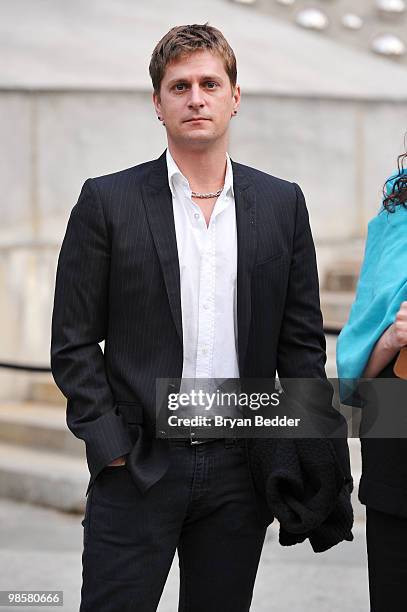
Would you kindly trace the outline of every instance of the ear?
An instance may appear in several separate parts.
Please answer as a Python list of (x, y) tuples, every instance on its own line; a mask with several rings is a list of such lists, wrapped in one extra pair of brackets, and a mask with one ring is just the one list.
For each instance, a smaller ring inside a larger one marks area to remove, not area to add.
[(234, 110), (238, 110), (239, 106), (240, 108), (241, 93), (240, 86), (239, 84), (235, 84), (237, 85), (234, 87), (233, 96), (233, 106)]
[(153, 90), (152, 98), (155, 109), (157, 115), (160, 115), (161, 113), (161, 107), (160, 96), (154, 91)]

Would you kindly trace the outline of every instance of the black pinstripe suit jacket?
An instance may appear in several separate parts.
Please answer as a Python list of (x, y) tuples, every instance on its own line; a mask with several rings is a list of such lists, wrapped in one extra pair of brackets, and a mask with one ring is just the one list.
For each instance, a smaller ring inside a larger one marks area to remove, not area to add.
[[(99, 471), (116, 457), (129, 453), (128, 467), (141, 490), (145, 490), (160, 479), (168, 467), (168, 442), (155, 437), (155, 378), (181, 378), (183, 358), (180, 278), (172, 203), (164, 152), (159, 158), (113, 174), (87, 180), (71, 213), (58, 260), (52, 325), (51, 364), (54, 379), (67, 399), (67, 424), (71, 431), (86, 442), (87, 459), (91, 477), (88, 490)], [(323, 333), (315, 252), (304, 198), (299, 186), (232, 161), (238, 241), (237, 297), (239, 369), (241, 377), (274, 377), (277, 368), (280, 377), (325, 377), (325, 341)], [(342, 448), (344, 460), (348, 464), (347, 448)], [(104, 354), (98, 344), (105, 340)]]

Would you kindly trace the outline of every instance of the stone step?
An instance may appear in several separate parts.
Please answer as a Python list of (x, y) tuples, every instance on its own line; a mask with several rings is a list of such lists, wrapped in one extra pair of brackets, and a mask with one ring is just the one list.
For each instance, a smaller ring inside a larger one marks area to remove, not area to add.
[[(6, 498), (49, 507), (69, 512), (84, 512), (86, 502), (85, 493), (89, 478), (87, 466), (85, 461), (77, 458), (63, 456), (49, 452), (30, 449), (10, 444), (0, 443), (0, 496)], [(357, 499), (357, 495), (360, 473), (357, 468), (358, 458), (356, 444), (351, 444), (352, 470), (354, 481), (354, 490), (352, 494), (352, 501), (355, 517), (355, 522), (360, 523), (365, 520), (365, 513), (364, 508)]]
[(40, 374), (32, 381), (30, 385), (27, 399), (37, 402), (45, 403), (49, 403), (53, 405), (66, 406), (66, 399), (56, 385), (51, 374)]
[(0, 496), (6, 498), (49, 507), (69, 512), (84, 512), (86, 500), (85, 494), (89, 478), (86, 462), (82, 459), (60, 455), (52, 452), (36, 450), (2, 442), (0, 446)]
[(330, 268), (328, 270), (325, 274), (323, 286), (323, 289), (327, 291), (340, 292), (349, 292), (354, 293), (358, 282), (360, 272), (361, 260), (353, 260), (351, 261), (346, 261), (338, 262)]
[(326, 337), (326, 352), (327, 356), (326, 369), (327, 376), (330, 378), (337, 378), (336, 357), (336, 343), (337, 337), (333, 335), (327, 334)]
[(355, 297), (353, 292), (343, 291), (332, 291), (322, 290), (320, 293), (321, 309), (323, 317), (324, 325), (326, 327), (341, 329), (347, 321), (349, 315), (350, 309)]
[[(85, 500), (84, 496), (89, 478), (83, 442), (75, 438), (65, 424), (65, 410), (54, 406), (45, 406), (32, 402), (9, 402), (0, 404), (0, 496), (68, 511), (83, 512)], [(364, 521), (364, 510), (357, 498), (357, 492), (361, 469), (360, 444), (358, 439), (350, 438), (349, 443), (352, 471), (354, 479), (354, 490), (352, 497), (356, 521)]]
[(85, 459), (85, 449), (83, 441), (76, 438), (68, 428), (66, 424), (66, 410), (60, 406), (46, 405), (36, 402), (1, 402), (0, 407), (0, 442), (28, 448), (37, 449), (79, 458)]

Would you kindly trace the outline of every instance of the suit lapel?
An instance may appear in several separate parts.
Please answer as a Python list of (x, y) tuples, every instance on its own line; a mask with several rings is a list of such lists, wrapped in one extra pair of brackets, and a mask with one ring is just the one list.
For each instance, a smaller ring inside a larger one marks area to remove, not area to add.
[(154, 163), (148, 179), (142, 188), (144, 204), (148, 221), (162, 269), (171, 312), (178, 335), (182, 345), (183, 339), (179, 265), (171, 191), (168, 182), (168, 176), (165, 151)]
[(256, 254), (256, 197), (253, 184), (248, 179), (244, 166), (236, 163), (232, 161), (236, 216), (238, 249), (237, 258), (237, 308), (238, 330), (238, 350), (240, 375), (243, 376), (251, 318), (251, 277)]

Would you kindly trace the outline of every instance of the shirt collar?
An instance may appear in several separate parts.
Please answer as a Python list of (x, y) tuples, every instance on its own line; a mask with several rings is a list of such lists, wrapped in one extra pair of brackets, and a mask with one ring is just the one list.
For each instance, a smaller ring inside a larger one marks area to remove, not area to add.
[[(174, 198), (177, 181), (190, 192), (189, 182), (180, 170), (167, 147), (166, 152), (166, 156), (168, 175), (168, 180), (171, 192)], [(226, 159), (227, 163), (224, 188), (226, 195), (230, 188), (232, 196), (234, 196), (233, 183), (233, 173), (231, 161), (228, 153), (226, 151)]]

